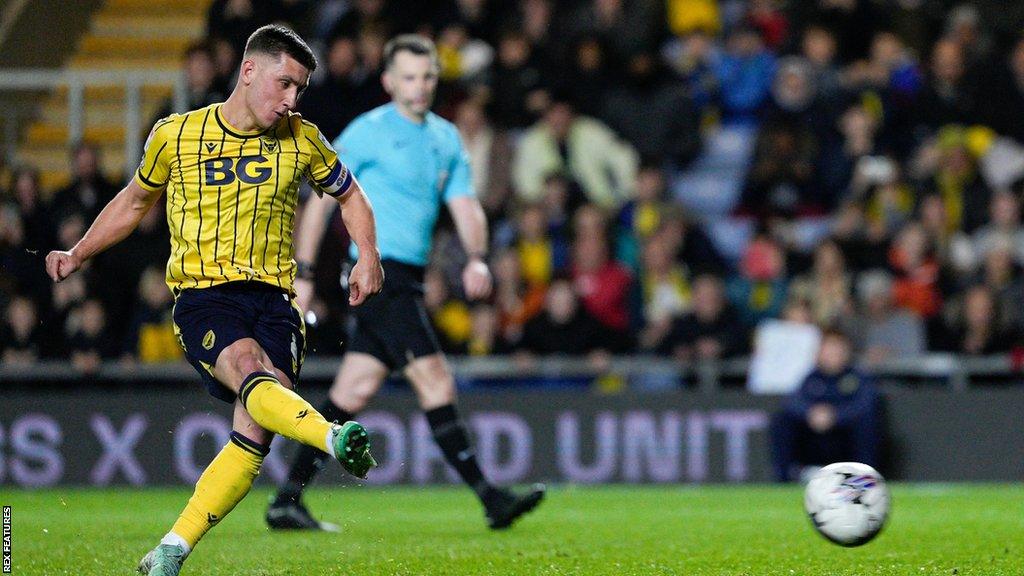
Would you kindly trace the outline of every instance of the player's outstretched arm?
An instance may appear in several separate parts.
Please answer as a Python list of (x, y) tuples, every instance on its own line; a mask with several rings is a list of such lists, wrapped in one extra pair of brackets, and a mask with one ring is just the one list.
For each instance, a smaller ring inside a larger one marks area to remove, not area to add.
[(136, 227), (164, 190), (150, 191), (142, 188), (134, 179), (104, 207), (83, 237), (74, 247), (67, 251), (52, 251), (47, 255), (45, 264), (48, 275), (56, 282), (60, 282), (79, 269), (84, 262), (127, 237)]
[(462, 277), (464, 289), (467, 297), (472, 300), (487, 298), (491, 294), (492, 280), (489, 269), (485, 261), (488, 243), (488, 230), (486, 216), (476, 196), (462, 196), (451, 199), (448, 204), (451, 213), (463, 247), (469, 257), (469, 261), (463, 271)]
[(353, 180), (350, 189), (337, 199), (342, 207), (342, 218), (352, 240), (358, 246), (359, 258), (351, 272), (349, 280), (349, 305), (357, 306), (381, 290), (384, 279), (376, 237), (374, 214), (370, 203), (358, 182)]

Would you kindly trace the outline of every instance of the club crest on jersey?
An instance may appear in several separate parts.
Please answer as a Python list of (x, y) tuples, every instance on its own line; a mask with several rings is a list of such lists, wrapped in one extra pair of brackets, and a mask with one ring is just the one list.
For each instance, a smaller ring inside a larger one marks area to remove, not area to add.
[(276, 152), (278, 144), (278, 140), (265, 136), (261, 138), (261, 142), (268, 152), (272, 153)]
[(215, 344), (216, 337), (213, 330), (209, 330), (205, 335), (202, 342), (202, 346), (207, 350), (211, 350)]

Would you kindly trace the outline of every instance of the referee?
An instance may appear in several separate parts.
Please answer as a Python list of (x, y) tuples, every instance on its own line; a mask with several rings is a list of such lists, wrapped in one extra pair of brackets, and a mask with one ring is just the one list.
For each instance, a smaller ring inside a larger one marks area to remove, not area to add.
[[(433, 42), (419, 35), (402, 35), (391, 40), (384, 49), (385, 69), (381, 82), (393, 101), (357, 117), (333, 143), (341, 158), (368, 192), (376, 216), (378, 244), (386, 281), (381, 293), (354, 310), (355, 330), (322, 412), (326, 419), (346, 422), (366, 406), (390, 372), (401, 371), (412, 384), (436, 442), (447, 461), (479, 497), (491, 528), (502, 529), (536, 506), (545, 493), (540, 484), (523, 496), (491, 485), (482, 474), (455, 405), (455, 382), (428, 321), (423, 302), (423, 280), (434, 228), (442, 203), (447, 205), (469, 259), (462, 275), (465, 293), (471, 299), (487, 298), (493, 283), (486, 263), (487, 221), (472, 188), (468, 158), (454, 126), (430, 111), (438, 81), (438, 60)], [(318, 450), (301, 447), (283, 486), (269, 508), (266, 519), (271, 528), (337, 530), (334, 525), (314, 520), (301, 501), (302, 492), (325, 461)], [(311, 262), (318, 249), (332, 205), (312, 197), (307, 205), (296, 239), (300, 272), (295, 286), (300, 307), (307, 310), (313, 291)], [(350, 256), (359, 258), (355, 245)]]

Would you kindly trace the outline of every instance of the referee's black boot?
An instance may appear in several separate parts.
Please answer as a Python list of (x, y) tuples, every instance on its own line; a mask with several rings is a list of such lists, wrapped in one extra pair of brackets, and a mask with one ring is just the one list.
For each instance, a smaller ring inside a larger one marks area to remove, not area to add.
[(315, 520), (300, 500), (284, 500), (278, 499), (271, 503), (266, 513), (266, 522), (272, 529), (289, 530), (318, 530), (330, 532), (339, 532), (340, 528), (334, 524)]
[(533, 485), (527, 493), (520, 495), (516, 494), (510, 490), (497, 488), (489, 490), (483, 497), (489, 528), (497, 530), (508, 528), (520, 517), (534, 509), (544, 497), (546, 489), (545, 485), (537, 483)]

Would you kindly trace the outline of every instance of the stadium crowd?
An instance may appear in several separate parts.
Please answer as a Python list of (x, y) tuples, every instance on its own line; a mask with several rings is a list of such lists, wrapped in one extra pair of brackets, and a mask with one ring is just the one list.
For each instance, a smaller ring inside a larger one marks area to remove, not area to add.
[[(457, 124), (470, 155), (475, 187), (490, 220), (495, 294), (487, 303), (467, 303), (459, 293), (458, 273), (464, 258), (450, 223), (442, 224), (426, 283), (426, 304), (446, 350), (453, 354), (588, 355), (629, 352), (652, 353), (688, 360), (746, 356), (759, 323), (778, 318), (844, 330), (867, 362), (934, 350), (980, 355), (1011, 351), (1024, 333), (1024, 229), (1020, 220), (1024, 187), (1024, 39), (1016, 35), (1024, 18), (998, 3), (842, 0), (562, 0), (287, 1), (215, 0), (209, 11), (209, 29), (238, 32), (228, 37), (209, 37), (184, 55), (191, 108), (224, 99), (248, 32), (269, 21), (287, 21), (318, 46), (322, 63), (298, 108), (332, 139), (356, 116), (388, 100), (379, 81), (383, 43), (396, 32), (418, 31), (438, 42), (442, 79), (436, 111)], [(170, 245), (160, 202), (132, 237), (92, 262), (88, 271), (55, 285), (43, 273), (42, 257), (50, 248), (72, 246), (123, 180), (99, 173), (97, 147), (86, 143), (69, 151), (73, 180), (61, 190), (42, 190), (36, 167), (13, 166), (0, 194), (0, 361), (6, 364), (66, 357), (85, 372), (107, 359), (154, 362), (181, 358), (169, 318), (173, 300), (162, 280)], [(338, 280), (347, 238), (337, 217), (321, 255), (309, 354), (337, 354), (344, 339), (344, 310)]]

